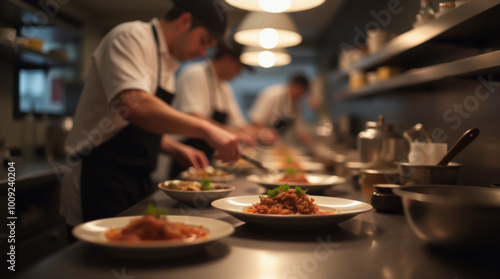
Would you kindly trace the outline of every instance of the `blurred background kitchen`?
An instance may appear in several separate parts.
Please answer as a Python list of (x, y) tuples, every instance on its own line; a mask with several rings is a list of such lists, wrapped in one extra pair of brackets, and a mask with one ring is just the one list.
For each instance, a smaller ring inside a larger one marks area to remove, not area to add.
[[(411, 1), (327, 0), (316, 8), (286, 14), (301, 37), (300, 44), (281, 50), (289, 55), (279, 67), (281, 60), (256, 62), (255, 73), (244, 72), (231, 82), (239, 104), (246, 115), (260, 90), (267, 86), (285, 81), (290, 73), (301, 71), (311, 79), (311, 93), (302, 103), (308, 128), (316, 141), (311, 151), (327, 164), (330, 170), (338, 173), (344, 162), (358, 160), (356, 146), (358, 133), (365, 129), (366, 122), (378, 120), (379, 115), (383, 115), (385, 123), (392, 124), (394, 132), (400, 135), (418, 123), (422, 123), (435, 142), (446, 142), (449, 148), (468, 128), (478, 127), (482, 134), (452, 161), (462, 163), (458, 179), (458, 184), (482, 186), (500, 182), (500, 109), (500, 84), (497, 80), (500, 67), (500, 45), (498, 17), (500, 1), (480, 0), (445, 2), (434, 0)], [(2, 160), (14, 160), (19, 173), (26, 172), (18, 187), (25, 183), (30, 190), (23, 192), (27, 199), (18, 198), (20, 207), (31, 213), (32, 223), (39, 231), (57, 224), (57, 191), (59, 180), (52, 170), (63, 171), (58, 165), (67, 163), (62, 145), (65, 134), (69, 129), (93, 50), (108, 31), (119, 23), (132, 20), (148, 21), (154, 17), (162, 17), (171, 4), (168, 0), (131, 0), (109, 1), (87, 0), (3, 0), (0, 5), (0, 147)], [(229, 17), (230, 34), (236, 33), (249, 12), (226, 4)], [(46, 246), (46, 239), (59, 239), (53, 235), (59, 232), (57, 227), (32, 240)], [(160, 179), (167, 173), (159, 171)], [(43, 161), (46, 166), (33, 163)], [(272, 19), (263, 23), (274, 24)]]

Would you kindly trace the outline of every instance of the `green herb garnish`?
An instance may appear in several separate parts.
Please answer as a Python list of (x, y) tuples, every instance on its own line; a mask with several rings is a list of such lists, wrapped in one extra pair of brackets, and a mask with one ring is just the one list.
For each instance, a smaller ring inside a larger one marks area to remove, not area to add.
[(299, 173), (300, 171), (297, 169), (293, 168), (289, 168), (285, 171), (285, 175), (288, 176)]
[(290, 157), (287, 157), (286, 159), (286, 163), (289, 164), (294, 163), (294, 158)]
[(271, 197), (277, 196), (280, 192), (280, 191), (287, 192), (290, 188), (287, 183), (284, 184), (279, 186), (273, 189), (268, 190), (267, 193), (268, 196)]
[(209, 178), (205, 177), (204, 176), (201, 182), (201, 190), (214, 190), (214, 188), (211, 184), (211, 182)]
[(169, 183), (168, 186), (169, 187), (173, 189), (178, 189), (178, 187), (176, 183)]
[(160, 217), (168, 214), (168, 210), (164, 208), (163, 209), (157, 208), (151, 203), (149, 203), (146, 209), (143, 214), (146, 215), (152, 215), (158, 218)]
[(306, 194), (307, 192), (307, 190), (303, 190), (298, 186), (296, 187), (295, 188), (295, 193), (299, 195), (300, 194)]

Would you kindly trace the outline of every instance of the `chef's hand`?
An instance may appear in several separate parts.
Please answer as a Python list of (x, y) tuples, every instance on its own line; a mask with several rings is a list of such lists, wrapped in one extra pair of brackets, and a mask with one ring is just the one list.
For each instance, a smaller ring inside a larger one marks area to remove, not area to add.
[(241, 154), (238, 137), (234, 134), (227, 131), (226, 130), (211, 124), (205, 126), (205, 136), (204, 138), (208, 144), (218, 152), (213, 158), (218, 159), (224, 162), (235, 162), (240, 158)]
[(186, 145), (182, 144), (178, 146), (178, 147), (171, 155), (173, 159), (183, 167), (187, 168), (189, 167), (193, 167), (196, 169), (203, 169), (209, 165), (208, 160), (203, 152)]
[(163, 135), (161, 143), (161, 151), (166, 154), (169, 155), (182, 166), (187, 168), (189, 167), (193, 167), (197, 169), (202, 169), (208, 166), (208, 160), (203, 152), (192, 147), (181, 143), (176, 141), (172, 139), (167, 135)]
[(279, 133), (268, 128), (262, 128), (258, 130), (257, 137), (260, 143), (264, 145), (270, 145), (279, 140)]

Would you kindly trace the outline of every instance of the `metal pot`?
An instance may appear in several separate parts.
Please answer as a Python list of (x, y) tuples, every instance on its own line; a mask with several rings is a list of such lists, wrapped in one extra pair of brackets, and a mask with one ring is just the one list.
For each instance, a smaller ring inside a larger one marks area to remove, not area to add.
[(500, 233), (500, 189), (469, 186), (439, 185), (421, 185), (419, 186), (406, 186), (392, 190), (395, 194), (401, 196), (405, 215), (410, 227), (419, 238), (433, 245), (455, 248), (478, 248), (482, 246), (490, 246), (495, 243), (499, 243), (498, 237)]
[(462, 165), (458, 163), (451, 162), (447, 165), (420, 165), (412, 164), (404, 162), (396, 162), (400, 178), (401, 185), (437, 184), (446, 185), (452, 185), (457, 183), (459, 169)]
[(358, 134), (357, 144), (360, 155), (360, 159), (362, 163), (367, 163), (370, 168), (391, 168), (395, 167), (394, 162), (401, 159), (405, 152), (406, 145), (401, 136), (393, 131), (392, 125), (386, 124), (383, 116), (379, 116), (379, 122), (366, 122), (366, 129)]

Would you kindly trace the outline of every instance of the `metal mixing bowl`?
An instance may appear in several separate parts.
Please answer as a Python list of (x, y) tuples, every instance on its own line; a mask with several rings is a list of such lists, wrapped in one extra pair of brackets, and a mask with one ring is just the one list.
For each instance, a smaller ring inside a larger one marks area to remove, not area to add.
[(423, 185), (419, 186), (405, 186), (393, 191), (396, 195), (401, 196), (405, 215), (412, 229), (419, 238), (431, 244), (440, 246), (466, 248), (471, 247), (478, 247), (499, 243), (500, 231), (500, 189), (469, 186), (443, 185)]

